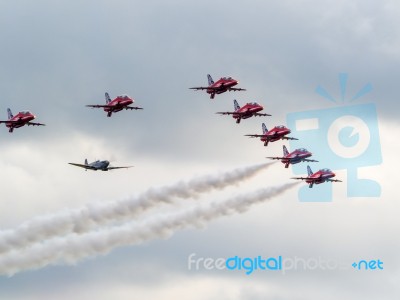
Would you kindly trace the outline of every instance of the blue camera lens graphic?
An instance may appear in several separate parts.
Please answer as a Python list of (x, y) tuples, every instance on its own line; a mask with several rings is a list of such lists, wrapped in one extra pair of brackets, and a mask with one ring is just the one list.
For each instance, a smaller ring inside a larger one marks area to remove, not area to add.
[(354, 127), (347, 126), (343, 128), (342, 129), (339, 133), (339, 137), (341, 144), (348, 148), (353, 147), (358, 144), (359, 140), (359, 135), (358, 133), (354, 134), (353, 133), (355, 129)]

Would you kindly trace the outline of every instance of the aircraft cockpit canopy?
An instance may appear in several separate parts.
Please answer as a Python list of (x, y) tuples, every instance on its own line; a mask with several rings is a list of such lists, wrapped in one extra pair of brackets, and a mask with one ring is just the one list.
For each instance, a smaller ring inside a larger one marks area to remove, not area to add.
[(26, 110), (22, 111), (19, 113), (23, 115), (27, 115), (31, 114), (30, 111)]
[(322, 171), (327, 173), (331, 173), (333, 171), (329, 170), (331, 169), (325, 168), (320, 171)]

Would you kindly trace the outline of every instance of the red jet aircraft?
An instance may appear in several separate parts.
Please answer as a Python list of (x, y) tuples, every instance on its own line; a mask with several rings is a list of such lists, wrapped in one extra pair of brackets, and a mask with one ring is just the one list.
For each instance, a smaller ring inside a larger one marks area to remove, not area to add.
[(36, 118), (37, 117), (30, 112), (28, 111), (22, 111), (17, 114), (14, 117), (9, 107), (7, 110), (8, 114), (8, 120), (6, 121), (0, 121), (0, 124), (4, 122), (9, 129), (9, 132), (12, 133), (14, 129), (14, 128), (18, 128), (24, 126), (24, 125), (33, 126), (46, 126), (44, 125), (46, 124), (30, 122)]
[(303, 148), (301, 148), (297, 149), (290, 153), (288, 151), (285, 145), (283, 145), (283, 152), (284, 156), (282, 157), (266, 157), (268, 158), (276, 160), (281, 160), (284, 165), (285, 163), (285, 168), (288, 168), (289, 164), (295, 164), (299, 163), (303, 161), (312, 162), (319, 162), (316, 160), (312, 160), (307, 158), (312, 156), (312, 153)]
[(239, 82), (231, 77), (223, 77), (221, 78), (216, 82), (215, 83), (210, 75), (211, 74), (207, 74), (208, 80), (208, 87), (193, 87), (189, 89), (200, 90), (206, 90), (209, 95), (210, 93), (210, 99), (214, 99), (215, 95), (215, 94), (219, 94), (223, 93), (227, 91), (245, 91), (245, 89), (239, 88), (234, 88), (233, 86), (237, 85)]
[(106, 113), (107, 111), (107, 117), (111, 117), (112, 113), (114, 112), (118, 112), (124, 109), (127, 110), (137, 110), (142, 109), (144, 108), (130, 106), (128, 106), (134, 102), (134, 100), (133, 99), (126, 95), (122, 95), (118, 96), (113, 100), (112, 101), (108, 93), (107, 92), (105, 93), (106, 105), (86, 105), (86, 107), (97, 108), (103, 108)]
[(330, 169), (324, 168), (326, 169), (321, 169), (317, 172), (313, 173), (310, 167), (311, 166), (307, 166), (308, 177), (293, 177), (292, 179), (304, 180), (309, 184), (309, 188), (312, 188), (314, 184), (320, 184), (326, 182), (343, 182), (340, 180), (334, 179), (330, 179), (336, 176)]
[(241, 119), (245, 119), (249, 118), (253, 116), (272, 116), (269, 114), (264, 113), (260, 113), (258, 112), (263, 110), (263, 106), (262, 106), (255, 102), (245, 104), (242, 108), (241, 108), (236, 100), (234, 100), (234, 107), (235, 111), (233, 112), (217, 112), (217, 114), (226, 115), (231, 115), (236, 119), (236, 123), (240, 123)]
[(289, 137), (285, 136), (291, 133), (291, 130), (286, 127), (282, 125), (275, 126), (274, 128), (268, 131), (267, 127), (263, 122), (262, 125), (263, 135), (255, 134), (248, 134), (244, 136), (248, 136), (252, 138), (258, 138), (258, 136), (263, 143), (264, 141), (264, 146), (267, 146), (269, 142), (272, 142), (280, 140), (298, 140), (297, 138)]

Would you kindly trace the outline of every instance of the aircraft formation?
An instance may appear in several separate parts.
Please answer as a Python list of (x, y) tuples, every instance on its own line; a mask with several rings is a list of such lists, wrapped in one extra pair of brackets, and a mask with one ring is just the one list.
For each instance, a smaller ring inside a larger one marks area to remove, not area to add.
[[(122, 110), (140, 110), (144, 108), (132, 106), (129, 106), (134, 103), (134, 99), (126, 95), (120, 95), (115, 98), (112, 101), (109, 95), (106, 91), (105, 96), (106, 104), (104, 105), (99, 104), (93, 105), (86, 105), (86, 107), (97, 108), (102, 108), (107, 113), (107, 117), (111, 117), (112, 113), (118, 112)], [(0, 124), (4, 123), (9, 129), (9, 132), (12, 133), (15, 128), (19, 128), (25, 126), (44, 126), (46, 124), (31, 122), (37, 117), (29, 111), (20, 111), (17, 115), (13, 115), (10, 108), (7, 109), (8, 115), (8, 120), (0, 120)], [(98, 171), (96, 170), (106, 171), (118, 169), (125, 169), (133, 167), (131, 166), (126, 166), (118, 167), (110, 166), (110, 162), (107, 160), (97, 160), (89, 164), (86, 158), (84, 164), (74, 163), (68, 163), (71, 165), (84, 168), (86, 172), (88, 170)]]
[[(233, 88), (240, 82), (232, 77), (223, 77), (216, 81), (215, 83), (209, 73), (208, 76), (208, 87), (195, 87), (189, 88), (195, 90), (205, 90), (210, 95), (210, 99), (214, 99), (216, 94), (220, 94), (229, 91), (246, 91), (246, 89), (238, 88)], [(255, 102), (248, 103), (240, 107), (236, 99), (234, 102), (234, 111), (218, 112), (216, 114), (225, 115), (232, 115), (238, 125), (242, 119), (246, 119), (255, 116), (271, 116), (270, 114), (264, 113), (260, 113), (264, 108), (263, 106)], [(262, 134), (250, 134), (244, 135), (253, 138), (260, 138), (266, 147), (270, 142), (274, 142), (280, 140), (298, 140), (297, 138), (286, 136), (291, 133), (290, 129), (282, 125), (278, 125), (269, 130), (267, 128), (264, 122), (262, 124)], [(280, 160), (287, 169), (290, 165), (297, 164), (301, 162), (318, 162), (317, 160), (311, 159), (312, 153), (304, 148), (298, 148), (291, 152), (288, 151), (285, 145), (283, 145), (283, 156), (278, 156), (266, 157), (275, 160)], [(314, 184), (320, 184), (326, 182), (341, 182), (339, 179), (331, 179), (337, 175), (327, 168), (321, 169), (314, 173), (312, 171), (309, 165), (307, 167), (308, 177), (293, 177), (290, 179), (303, 180), (312, 188)]]
[[(127, 95), (120, 95), (112, 100), (109, 94), (105, 92), (105, 104), (90, 104), (85, 106), (92, 108), (101, 108), (107, 113), (107, 117), (111, 117), (112, 114), (123, 110), (142, 110), (143, 107), (131, 106), (135, 100)], [(210, 99), (214, 99), (215, 95), (224, 93), (228, 91), (246, 91), (246, 89), (234, 87), (240, 82), (232, 77), (223, 77), (215, 82), (208, 73), (208, 86), (202, 86), (189, 88), (195, 90), (204, 90), (210, 95)], [(231, 115), (235, 120), (238, 125), (242, 120), (257, 116), (272, 116), (269, 114), (260, 112), (265, 108), (256, 102), (251, 102), (247, 103), (241, 107), (237, 100), (233, 100), (234, 104), (234, 111), (217, 112), (216, 114), (225, 115)], [(244, 135), (253, 138), (260, 138), (265, 147), (272, 142), (280, 140), (298, 140), (297, 138), (287, 136), (292, 131), (284, 125), (278, 125), (268, 130), (264, 122), (262, 124), (262, 134), (250, 134)], [(283, 163), (285, 168), (301, 162), (318, 162), (317, 160), (311, 159), (312, 153), (304, 148), (298, 148), (291, 152), (288, 151), (285, 145), (283, 145), (283, 156), (271, 156), (266, 158), (275, 160), (279, 160)], [(0, 120), (0, 124), (4, 123), (11, 133), (17, 128), (25, 126), (46, 126), (42, 123), (31, 122), (37, 117), (29, 111), (22, 111), (14, 116), (8, 107), (8, 120)], [(314, 184), (320, 184), (326, 182), (340, 182), (340, 180), (331, 179), (336, 176), (330, 169), (325, 168), (313, 173), (309, 165), (307, 168), (308, 177), (294, 177), (291, 179), (304, 180), (312, 188)], [(89, 164), (86, 158), (84, 164), (74, 163), (68, 163), (71, 165), (83, 168), (85, 171), (90, 170), (96, 171), (98, 170), (105, 171), (131, 168), (132, 166), (113, 167), (108, 160), (97, 160)]]

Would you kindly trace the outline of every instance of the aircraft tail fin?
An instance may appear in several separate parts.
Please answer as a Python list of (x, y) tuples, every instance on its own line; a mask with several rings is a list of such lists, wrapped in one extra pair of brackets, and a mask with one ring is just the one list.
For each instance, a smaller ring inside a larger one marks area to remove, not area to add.
[(313, 173), (309, 165), (307, 167), (308, 176), (311, 176)]
[(111, 99), (107, 91), (105, 94), (106, 104), (110, 103), (111, 101)]
[(268, 130), (266, 126), (265, 123), (262, 123), (262, 129), (264, 134), (265, 134), (269, 131)]
[(210, 85), (214, 84), (214, 82), (210, 74), (207, 74), (208, 82), (209, 87)]
[(235, 111), (240, 109), (240, 105), (238, 104), (237, 100), (234, 100), (234, 107)]
[(85, 159), (85, 165), (88, 165), (88, 161), (89, 160)]
[(7, 108), (8, 118), (9, 119), (13, 118), (13, 115), (10, 108)]
[(286, 156), (290, 153), (289, 152), (286, 147), (287, 146), (283, 145), (283, 152), (284, 156)]

